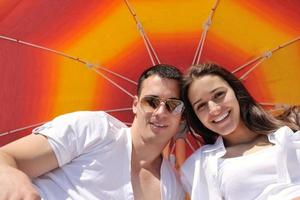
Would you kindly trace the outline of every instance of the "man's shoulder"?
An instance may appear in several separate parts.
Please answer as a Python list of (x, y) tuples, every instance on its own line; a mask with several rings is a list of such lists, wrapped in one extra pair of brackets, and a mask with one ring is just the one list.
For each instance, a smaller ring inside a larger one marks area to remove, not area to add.
[(109, 114), (103, 111), (75, 111), (77, 112), (73, 112), (61, 115), (55, 118), (54, 120), (67, 121), (65, 122), (73, 123), (78, 124), (76, 123), (85, 124), (109, 124), (113, 124), (117, 126), (124, 127), (126, 127), (126, 125), (122, 122), (116, 118)]
[(66, 113), (61, 115), (55, 118), (60, 118), (74, 120), (86, 119), (90, 118), (93, 119), (95, 117), (105, 117), (110, 114), (105, 113), (107, 112), (101, 111), (73, 111), (75, 112)]

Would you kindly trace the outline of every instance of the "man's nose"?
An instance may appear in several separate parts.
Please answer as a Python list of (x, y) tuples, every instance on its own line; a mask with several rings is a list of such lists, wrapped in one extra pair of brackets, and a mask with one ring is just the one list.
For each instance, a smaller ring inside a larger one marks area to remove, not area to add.
[(159, 106), (154, 110), (154, 113), (157, 114), (168, 114), (169, 111), (168, 110), (165, 103), (164, 102), (160, 102)]
[(220, 105), (212, 101), (209, 101), (208, 104), (209, 110), (209, 114), (214, 115), (216, 115), (220, 113), (221, 109)]

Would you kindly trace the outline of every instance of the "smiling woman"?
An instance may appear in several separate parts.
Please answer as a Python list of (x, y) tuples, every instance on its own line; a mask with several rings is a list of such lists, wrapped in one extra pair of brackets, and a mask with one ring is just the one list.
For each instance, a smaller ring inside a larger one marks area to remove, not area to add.
[[(235, 128), (239, 122), (239, 116), (240, 110), (238, 104), (238, 102), (233, 90), (226, 81), (225, 81), (218, 76), (213, 75), (211, 76), (206, 76), (200, 77), (191, 84), (188, 95), (192, 106), (198, 118), (204, 126), (211, 130), (224, 136), (229, 134), (234, 131)], [(205, 85), (200, 92), (198, 88)]]
[(201, 135), (208, 144), (196, 151), (184, 164), (182, 168), (182, 180), (191, 196), (191, 200), (202, 199), (211, 199), (215, 200), (222, 199), (267, 199), (271, 198), (282, 199), (292, 199), (300, 196), (300, 175), (299, 171), (300, 163), (300, 131), (295, 132), (299, 127), (294, 123), (277, 119), (263, 110), (250, 94), (239, 79), (225, 69), (215, 64), (204, 64), (197, 66), (192, 66), (187, 74), (183, 88), (183, 98), (186, 104), (186, 117), (191, 130)]

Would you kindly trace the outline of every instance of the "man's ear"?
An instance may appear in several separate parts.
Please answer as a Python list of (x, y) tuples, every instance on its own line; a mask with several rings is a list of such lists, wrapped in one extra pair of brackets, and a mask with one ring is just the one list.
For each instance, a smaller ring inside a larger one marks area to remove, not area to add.
[(133, 113), (136, 114), (137, 112), (138, 96), (135, 95), (134, 98), (132, 106)]
[(175, 139), (175, 140), (179, 138), (184, 138), (185, 140), (186, 136), (186, 135), (189, 129), (188, 128), (187, 123), (185, 119), (181, 119), (183, 120), (180, 122), (179, 130), (175, 136), (174, 135)]
[(186, 121), (186, 118), (185, 111), (184, 111), (181, 116), (181, 122)]

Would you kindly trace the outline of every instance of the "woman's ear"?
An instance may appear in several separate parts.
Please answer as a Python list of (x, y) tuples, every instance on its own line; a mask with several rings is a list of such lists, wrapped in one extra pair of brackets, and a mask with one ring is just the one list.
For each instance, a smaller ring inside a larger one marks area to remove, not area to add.
[(137, 112), (138, 96), (135, 95), (134, 98), (132, 106), (133, 113), (136, 114)]

